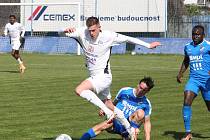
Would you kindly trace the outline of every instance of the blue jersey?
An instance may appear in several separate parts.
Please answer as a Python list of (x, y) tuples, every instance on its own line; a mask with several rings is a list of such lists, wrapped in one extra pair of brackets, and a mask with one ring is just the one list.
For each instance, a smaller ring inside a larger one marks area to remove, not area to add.
[(185, 56), (188, 56), (189, 58), (190, 74), (190, 78), (192, 78), (196, 80), (207, 80), (210, 76), (208, 72), (210, 71), (210, 42), (207, 42), (205, 39), (203, 42), (196, 46), (192, 45), (194, 44), (193, 42), (189, 43), (185, 46), (184, 53), (185, 51)]
[(119, 101), (118, 102), (116, 106), (118, 108), (123, 111), (125, 118), (127, 118), (128, 119), (130, 115), (132, 115), (136, 110), (140, 109), (144, 110), (145, 114), (145, 116), (149, 116), (151, 114), (151, 110), (152, 110), (150, 101), (146, 98), (146, 96), (141, 97), (137, 97), (134, 92), (135, 89), (134, 88), (126, 87), (127, 88), (122, 88), (118, 93), (115, 100)]

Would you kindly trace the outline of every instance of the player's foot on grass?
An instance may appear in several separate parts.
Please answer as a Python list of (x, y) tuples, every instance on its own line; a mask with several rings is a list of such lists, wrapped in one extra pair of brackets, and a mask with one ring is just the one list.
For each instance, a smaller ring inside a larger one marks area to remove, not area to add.
[(108, 124), (112, 123), (114, 118), (115, 118), (115, 113), (111, 113), (113, 114), (107, 115), (107, 122)]
[(185, 136), (180, 140), (191, 140), (193, 138), (191, 133), (186, 133)]
[(26, 67), (22, 64), (20, 64), (19, 67), (20, 72), (22, 75), (25, 71)]

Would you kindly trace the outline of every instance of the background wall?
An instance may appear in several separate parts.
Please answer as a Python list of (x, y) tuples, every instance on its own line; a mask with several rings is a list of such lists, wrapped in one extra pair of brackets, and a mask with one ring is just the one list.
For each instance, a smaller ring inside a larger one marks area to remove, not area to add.
[[(69, 53), (77, 53), (77, 42), (73, 39), (65, 37), (26, 37), (26, 39), (24, 51), (26, 52), (30, 52), (47, 53), (55, 54), (64, 53), (62, 54)], [(154, 49), (148, 49), (144, 47), (138, 45), (134, 45), (133, 51), (137, 53), (144, 54), (150, 53), (165, 54), (183, 54), (183, 52), (185, 44), (191, 41), (191, 39), (187, 38), (140, 38), (143, 40), (147, 42), (160, 41), (163, 45)], [(11, 50), (9, 43), (9, 38), (6, 38), (0, 37), (1, 42), (0, 43), (0, 52), (10, 52)], [(125, 54), (126, 52), (126, 45), (124, 42), (123, 44), (115, 46), (112, 49), (112, 54)]]

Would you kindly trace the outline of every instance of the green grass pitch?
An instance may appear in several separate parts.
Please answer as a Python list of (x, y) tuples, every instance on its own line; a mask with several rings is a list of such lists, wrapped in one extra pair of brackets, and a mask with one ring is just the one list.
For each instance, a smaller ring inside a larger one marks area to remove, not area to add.
[[(22, 54), (27, 68), (26, 72), (22, 77), (17, 71), (18, 65), (9, 54), (0, 54), (0, 140), (52, 140), (57, 134), (65, 133), (71, 136), (75, 140), (79, 140), (80, 136), (93, 125), (105, 119), (99, 118), (97, 113), (98, 108), (74, 94), (74, 87), (88, 76), (82, 56), (68, 55)], [(172, 140), (179, 139), (183, 135), (184, 129), (181, 112), (183, 100), (183, 91), (184, 85), (188, 77), (186, 72), (183, 84), (176, 84), (176, 78), (183, 56), (179, 55), (112, 55), (111, 58), (111, 67), (113, 76), (113, 80), (111, 90), (113, 98), (119, 89), (126, 86), (136, 87), (137, 83), (144, 75), (153, 77), (156, 85), (148, 95), (153, 107), (151, 119), (152, 125), (152, 140)], [(193, 109), (192, 128), (195, 140), (200, 139), (210, 140), (210, 116), (200, 94), (193, 103)], [(117, 135), (113, 135), (105, 132), (96, 138), (99, 140), (117, 140), (121, 138)], [(138, 138), (143, 139), (143, 132), (142, 130)]]

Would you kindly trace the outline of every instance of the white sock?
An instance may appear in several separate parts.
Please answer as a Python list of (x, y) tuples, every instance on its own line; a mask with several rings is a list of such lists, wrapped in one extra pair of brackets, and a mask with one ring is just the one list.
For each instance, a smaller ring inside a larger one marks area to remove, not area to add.
[(22, 64), (23, 63), (19, 57), (17, 60), (19, 64)]
[(81, 92), (80, 96), (86, 99), (103, 110), (107, 116), (110, 116), (113, 112), (109, 109), (108, 109), (104, 103), (97, 97), (95, 93), (90, 90), (85, 90)]
[(126, 129), (126, 130), (130, 129), (130, 124), (126, 118), (125, 117), (123, 113), (123, 111), (122, 111), (116, 107), (114, 108), (114, 112), (116, 115), (116, 117), (120, 122)]

